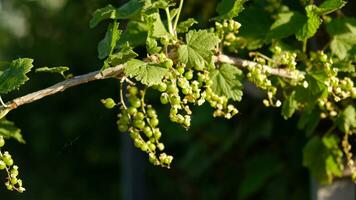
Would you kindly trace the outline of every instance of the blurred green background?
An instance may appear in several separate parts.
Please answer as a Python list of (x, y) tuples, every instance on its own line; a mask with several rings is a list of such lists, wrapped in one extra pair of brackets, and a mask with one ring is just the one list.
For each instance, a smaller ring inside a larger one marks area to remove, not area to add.
[[(278, 108), (267, 110), (261, 103), (261, 99), (253, 95), (255, 89), (248, 89), (244, 99), (238, 106), (241, 114), (230, 121), (212, 118), (212, 110), (205, 106), (196, 109), (192, 119), (192, 128), (187, 132), (182, 128), (168, 121), (168, 109), (156, 103), (161, 118), (162, 140), (168, 149), (175, 157), (171, 170), (150, 166), (144, 153), (132, 148), (128, 135), (122, 135), (117, 131), (116, 122), (117, 110), (106, 110), (98, 100), (108, 97), (118, 97), (118, 80), (104, 80), (83, 85), (22, 107), (9, 114), (8, 119), (13, 120), (21, 129), (27, 144), (23, 145), (12, 140), (8, 141), (7, 147), (20, 167), (20, 172), (27, 190), (24, 194), (17, 194), (0, 187), (0, 199), (13, 200), (58, 200), (171, 199), (200, 199), (283, 200), (287, 199), (294, 200), (309, 199), (309, 178), (307, 170), (302, 167), (302, 148), (306, 141), (306, 135), (296, 128), (297, 118), (286, 121), (281, 118)], [(110, 0), (0, 0), (0, 60), (8, 60), (24, 57), (34, 58), (36, 67), (65, 65), (70, 67), (73, 74), (78, 75), (99, 69), (101, 63), (97, 58), (96, 46), (106, 32), (105, 24), (101, 24), (98, 29), (90, 30), (88, 24), (92, 11), (109, 3), (117, 6), (125, 1)], [(183, 18), (195, 16), (203, 25), (209, 23), (208, 19), (215, 14), (216, 1), (188, 0), (185, 6)], [(6, 100), (47, 87), (61, 80), (60, 76), (55, 75), (37, 74), (32, 71), (30, 81), (18, 91), (2, 97)], [(157, 96), (153, 94), (152, 101), (158, 102)]]

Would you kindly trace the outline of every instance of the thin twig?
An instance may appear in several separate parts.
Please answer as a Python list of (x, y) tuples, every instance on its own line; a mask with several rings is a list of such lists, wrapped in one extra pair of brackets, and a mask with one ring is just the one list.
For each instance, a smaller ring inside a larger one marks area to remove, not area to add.
[[(251, 67), (255, 67), (260, 64), (255, 62), (235, 57), (227, 56), (228, 55), (219, 54), (221, 55), (214, 56), (214, 58), (215, 62), (226, 63), (234, 65), (238, 67), (244, 68), (249, 66)], [(279, 68), (274, 68), (267, 65), (263, 65), (263, 69), (270, 74), (273, 75), (289, 79), (298, 79), (298, 76), (296, 76), (295, 72), (291, 72), (285, 69)]]
[(67, 89), (75, 86), (93, 81), (111, 78), (119, 78), (123, 75), (122, 70), (124, 65), (118, 65), (118, 66), (101, 71), (97, 71), (82, 75), (78, 76), (72, 78), (58, 83), (52, 86), (45, 89), (40, 90), (12, 100), (6, 103), (9, 105), (9, 109), (3, 106), (0, 106), (0, 111), (5, 110), (10, 111), (22, 105), (34, 102), (43, 98), (47, 96), (53, 95), (57, 93), (62, 92)]
[[(118, 65), (118, 66), (107, 69), (103, 71), (96, 71), (86, 74), (79, 76), (74, 77), (58, 83), (52, 86), (26, 95), (21, 97), (16, 98), (6, 103), (7, 107), (3, 105), (0, 106), (0, 119), (4, 116), (10, 111), (20, 106), (39, 100), (43, 98), (63, 91), (69, 88), (89, 82), (97, 80), (112, 78), (120, 78), (124, 77), (123, 70), (124, 65)], [(250, 61), (235, 57), (231, 57), (226, 55), (221, 54), (213, 57), (215, 62), (228, 63), (236, 66), (242, 68), (249, 66), (256, 67), (258, 63)], [(292, 79), (297, 79), (295, 72), (291, 74), (288, 70), (277, 68), (273, 68), (267, 65), (263, 65), (264, 70), (269, 73), (273, 75), (285, 78)]]

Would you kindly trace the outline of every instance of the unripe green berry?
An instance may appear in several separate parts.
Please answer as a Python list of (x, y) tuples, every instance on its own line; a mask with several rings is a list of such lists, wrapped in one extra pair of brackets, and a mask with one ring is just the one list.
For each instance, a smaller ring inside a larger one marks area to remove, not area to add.
[(120, 124), (118, 127), (119, 131), (123, 133), (127, 131), (128, 130), (128, 126), (123, 124)]
[(102, 99), (101, 101), (106, 108), (109, 109), (113, 109), (111, 108), (115, 107), (116, 103), (115, 102), (112, 98), (108, 98), (106, 99)]
[(133, 96), (136, 96), (138, 93), (138, 88), (133, 86), (131, 86), (128, 90), (129, 94)]
[(190, 70), (186, 72), (185, 73), (184, 75), (187, 80), (191, 80), (193, 77), (193, 72), (194, 71)]
[(160, 121), (156, 118), (152, 118), (151, 120), (150, 118), (150, 124), (153, 128), (154, 127), (158, 126), (159, 122)]
[(168, 86), (164, 83), (160, 83), (158, 87), (158, 89), (161, 93), (162, 92), (166, 91), (167, 87)]
[(169, 103), (169, 97), (167, 93), (162, 93), (160, 99), (160, 100), (162, 104), (166, 104)]
[(141, 102), (140, 99), (136, 98), (133, 99), (132, 98), (130, 102), (132, 106), (132, 107), (139, 108), (141, 106)]
[(174, 63), (173, 62), (171, 59), (167, 59), (163, 64), (165, 68), (172, 68)]
[(6, 165), (4, 161), (0, 160), (0, 170), (4, 170), (6, 167)]
[(3, 136), (0, 136), (0, 148), (4, 146), (5, 145), (5, 141)]
[(128, 113), (131, 115), (135, 115), (138, 111), (137, 112), (137, 108), (133, 107), (130, 107), (129, 109), (128, 107)]

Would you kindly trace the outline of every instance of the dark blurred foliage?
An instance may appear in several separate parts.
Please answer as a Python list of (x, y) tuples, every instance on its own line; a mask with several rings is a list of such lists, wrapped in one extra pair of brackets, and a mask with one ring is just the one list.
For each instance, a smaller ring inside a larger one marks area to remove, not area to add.
[[(160, 116), (163, 139), (169, 152), (176, 156), (171, 170), (151, 166), (144, 155), (143, 160), (138, 168), (144, 169), (145, 191), (144, 199), (223, 199), (262, 200), (309, 199), (309, 179), (307, 170), (302, 167), (302, 148), (306, 141), (305, 133), (297, 129), (297, 117), (287, 121), (283, 120), (278, 109), (267, 109), (261, 104), (261, 100), (247, 92), (243, 101), (239, 106), (241, 115), (231, 120), (213, 119), (211, 110), (207, 107), (196, 108), (192, 120), (192, 128), (188, 132), (176, 125), (169, 122), (167, 108), (159, 105), (155, 93), (151, 99), (156, 102)], [(118, 82), (113, 79), (86, 84), (22, 107), (10, 114), (8, 118), (14, 121), (21, 128), (27, 144), (23, 145), (9, 140), (7, 147), (12, 153), (18, 165), (27, 190), (24, 194), (17, 194), (0, 187), (0, 199), (53, 200), (81, 200), (122, 199), (122, 186), (130, 183), (122, 179), (121, 138), (116, 126), (116, 118), (117, 110), (106, 110), (100, 103), (100, 99), (108, 97), (118, 97)], [(0, 0), (0, 60), (9, 60), (20, 57), (34, 57), (36, 67), (65, 65), (71, 67), (71, 73), (77, 75), (99, 69), (100, 62), (97, 58), (96, 45), (106, 31), (105, 24), (101, 24), (98, 29), (90, 30), (87, 25), (94, 10), (107, 4), (120, 5), (120, 0)], [(210, 23), (208, 19), (215, 14), (216, 1), (188, 0), (184, 9), (183, 18), (194, 17), (200, 21), (202, 27)], [(30, 81), (18, 91), (3, 97), (7, 100), (51, 85), (61, 80), (59, 76), (53, 75), (37, 74), (32, 72)]]

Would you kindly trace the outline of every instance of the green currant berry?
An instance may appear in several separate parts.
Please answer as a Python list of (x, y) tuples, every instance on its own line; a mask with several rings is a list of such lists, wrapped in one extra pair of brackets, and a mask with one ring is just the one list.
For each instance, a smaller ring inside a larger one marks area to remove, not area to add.
[(115, 107), (116, 103), (115, 102), (112, 98), (108, 98), (106, 99), (102, 99), (101, 101), (107, 109), (113, 109), (111, 108)]
[(161, 98), (160, 96), (160, 100), (162, 104), (166, 104), (169, 103), (169, 98), (167, 93), (162, 93)]
[(12, 166), (13, 164), (14, 163), (12, 158), (10, 157), (3, 157), (3, 160), (7, 166)]
[(148, 117), (152, 118), (157, 117), (156, 111), (153, 109), (151, 108), (147, 110), (147, 113)]
[(137, 112), (135, 116), (135, 119), (143, 120), (145, 117), (145, 115), (141, 112)]
[(155, 131), (154, 134), (155, 139), (158, 140), (161, 138), (162, 134), (160, 131)]
[(124, 133), (125, 132), (128, 130), (128, 126), (123, 124), (122, 124), (118, 126), (119, 131)]
[(184, 67), (178, 67), (177, 69), (178, 73), (182, 75), (185, 71)]
[(164, 149), (165, 148), (163, 143), (159, 143), (158, 142), (157, 147), (160, 151), (163, 151)]
[(191, 70), (187, 71), (184, 75), (184, 76), (187, 80), (191, 80), (193, 77), (193, 72), (194, 71)]
[(155, 127), (159, 124), (159, 120), (157, 118), (154, 118), (150, 119), (150, 125), (153, 127)]
[(166, 37), (162, 37), (160, 40), (161, 44), (165, 46), (169, 45), (169, 41), (170, 42), (168, 38)]
[(151, 128), (147, 126), (143, 129), (144, 134), (149, 138), (152, 137), (153, 134)]
[(175, 95), (173, 95), (170, 97), (170, 101), (172, 105), (179, 105), (181, 101), (180, 102), (180, 97)]
[(138, 88), (133, 86), (131, 86), (128, 90), (129, 94), (133, 96), (136, 96), (138, 93)]
[(167, 88), (167, 92), (171, 94), (179, 93), (178, 92), (178, 88), (176, 87), (177, 86), (171, 83), (169, 84), (168, 84)]
[(158, 89), (161, 93), (162, 92), (166, 91), (167, 87), (168, 86), (164, 83), (160, 83), (158, 87)]
[(141, 106), (141, 102), (140, 99), (136, 98), (135, 98), (130, 101), (130, 102), (133, 107), (138, 108)]
[(17, 178), (14, 177), (10, 179), (10, 183), (13, 185), (15, 185), (17, 182)]
[(0, 148), (4, 146), (5, 145), (5, 141), (3, 136), (0, 136)]
[(171, 59), (167, 59), (163, 64), (165, 68), (172, 68), (174, 63), (173, 62)]
[(4, 161), (0, 160), (0, 170), (4, 170), (6, 167), (6, 165)]
[(137, 112), (137, 108), (133, 107), (130, 107), (129, 109), (128, 107), (128, 113), (131, 115), (135, 115), (138, 111)]
[(154, 144), (150, 143), (149, 145), (148, 143), (148, 147), (151, 151), (155, 151), (156, 147)]
[(134, 120), (133, 125), (134, 123), (134, 126), (140, 129), (143, 129), (145, 126), (145, 122), (142, 120)]

